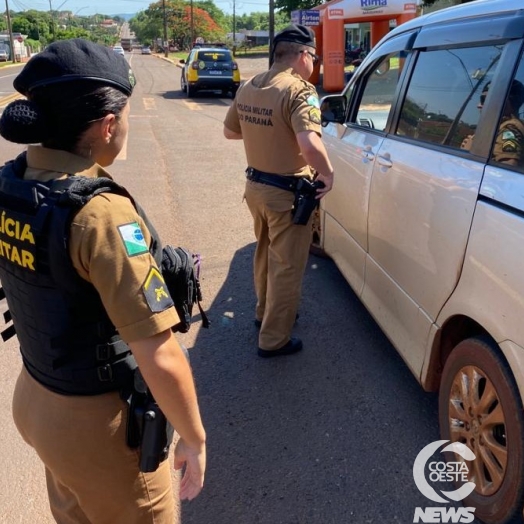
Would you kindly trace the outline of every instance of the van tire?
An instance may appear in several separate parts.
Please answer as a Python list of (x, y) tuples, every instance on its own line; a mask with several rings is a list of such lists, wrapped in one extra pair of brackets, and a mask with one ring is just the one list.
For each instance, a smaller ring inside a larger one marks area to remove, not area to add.
[[(475, 507), (475, 517), (487, 524), (506, 524), (514, 518), (522, 519), (524, 483), (524, 425), (520, 395), (509, 366), (502, 355), (496, 343), (487, 337), (477, 337), (463, 340), (453, 349), (444, 366), (439, 395), (439, 414), (441, 439), (463, 442), (474, 452), (477, 458), (466, 464), (475, 477), (467, 479), (476, 483), (476, 489), (462, 501), (464, 507)], [(458, 461), (459, 456), (446, 457), (448, 461)]]

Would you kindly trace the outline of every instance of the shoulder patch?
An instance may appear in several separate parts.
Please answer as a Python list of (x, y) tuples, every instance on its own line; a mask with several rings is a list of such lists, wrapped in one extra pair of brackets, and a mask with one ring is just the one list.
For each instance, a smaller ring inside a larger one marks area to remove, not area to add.
[(504, 130), (502, 133), (502, 139), (505, 140), (511, 140), (516, 138), (515, 134), (510, 130)]
[(124, 244), (128, 256), (134, 256), (149, 252), (149, 249), (145, 241), (144, 236), (138, 223), (133, 221), (132, 223), (124, 224), (117, 227)]
[(161, 273), (156, 267), (152, 266), (151, 267), (142, 287), (143, 293), (149, 307), (152, 312), (155, 313), (163, 311), (175, 305), (174, 304)]
[(321, 114), (319, 109), (315, 107), (314, 107), (309, 110), (309, 120), (315, 124), (321, 124)]
[(316, 108), (320, 108), (320, 105), (318, 97), (314, 95), (310, 95), (306, 100), (307, 104)]

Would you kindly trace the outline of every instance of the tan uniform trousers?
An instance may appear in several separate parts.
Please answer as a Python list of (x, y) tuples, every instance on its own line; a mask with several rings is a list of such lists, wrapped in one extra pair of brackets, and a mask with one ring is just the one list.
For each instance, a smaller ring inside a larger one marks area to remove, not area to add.
[(32, 378), (28, 372), (23, 368), (17, 381), (13, 401), (13, 415), (15, 423), (24, 440), (35, 449), (45, 466), (47, 487), (51, 510), (56, 522), (60, 524), (172, 524), (179, 521), (179, 508), (175, 506), (169, 460), (164, 461), (155, 473), (140, 473), (138, 466), (138, 451), (129, 449), (125, 443), (127, 405), (120, 398), (118, 392), (94, 396), (64, 396), (49, 391)]
[(262, 321), (259, 337), (259, 347), (266, 350), (278, 349), (289, 341), (301, 297), (301, 288), (312, 236), (312, 216), (308, 225), (293, 225), (291, 211), (295, 195), (289, 191), (247, 180), (245, 192), (246, 201), (254, 220), (254, 228), (257, 244), (254, 260), (254, 279), (257, 298), (256, 318)]

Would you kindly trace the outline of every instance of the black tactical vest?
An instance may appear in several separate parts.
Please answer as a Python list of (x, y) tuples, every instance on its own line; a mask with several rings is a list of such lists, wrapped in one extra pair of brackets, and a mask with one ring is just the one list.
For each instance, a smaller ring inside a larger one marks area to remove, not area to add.
[(128, 347), (121, 339), (106, 313), (97, 290), (78, 275), (69, 257), (68, 243), (71, 220), (80, 208), (96, 195), (103, 192), (114, 192), (130, 198), (138, 213), (144, 220), (152, 235), (150, 251), (159, 265), (161, 261), (161, 247), (158, 236), (143, 212), (124, 188), (107, 178), (90, 178), (74, 176), (45, 183), (22, 179), (27, 165), (24, 153), (4, 166), (0, 173), (0, 298), (6, 297), (9, 309), (4, 315), (6, 321), (14, 323), (1, 333), (4, 340), (17, 333), (24, 364), (31, 375), (39, 382), (55, 392), (72, 395), (94, 395), (117, 390), (126, 390), (131, 387), (136, 363)]

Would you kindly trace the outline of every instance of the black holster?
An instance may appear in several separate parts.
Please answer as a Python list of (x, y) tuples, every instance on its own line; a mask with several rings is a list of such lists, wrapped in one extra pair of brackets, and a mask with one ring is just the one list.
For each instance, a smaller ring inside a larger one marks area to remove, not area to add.
[(140, 457), (139, 466), (141, 472), (154, 472), (162, 461), (167, 458), (170, 445), (173, 439), (174, 429), (165, 416), (155, 401), (137, 370), (135, 377), (135, 387), (128, 400), (129, 404), (127, 423), (126, 440), (128, 446), (133, 449), (139, 448)]
[(319, 204), (319, 200), (315, 198), (317, 189), (325, 186), (324, 183), (320, 181), (311, 181), (305, 178), (300, 178), (295, 191), (295, 198), (292, 211), (293, 223), (297, 225), (307, 225), (314, 210)]

